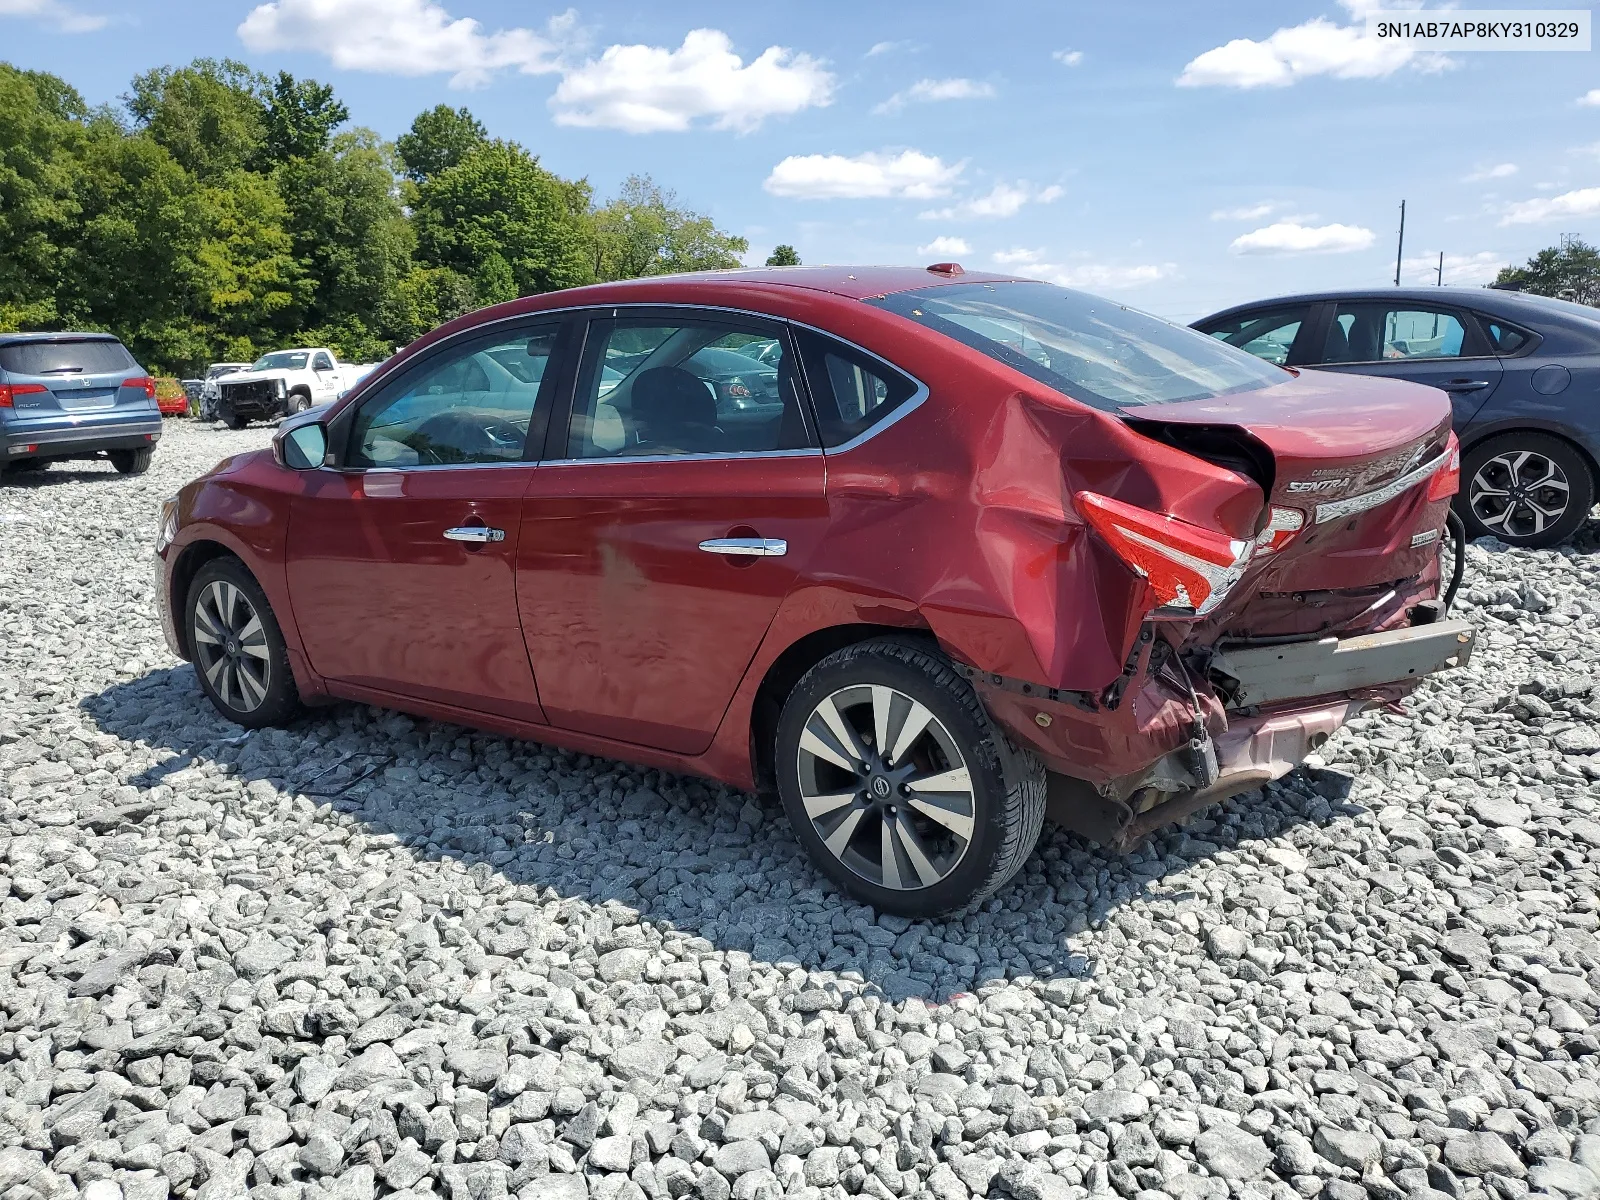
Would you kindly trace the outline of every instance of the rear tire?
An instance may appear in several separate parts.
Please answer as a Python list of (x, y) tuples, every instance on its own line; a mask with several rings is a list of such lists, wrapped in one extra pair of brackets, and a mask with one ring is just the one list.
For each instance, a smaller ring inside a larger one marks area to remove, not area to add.
[(241, 561), (226, 556), (206, 562), (195, 575), (186, 597), (184, 612), (185, 632), (200, 686), (223, 717), (251, 729), (284, 725), (300, 711), (301, 703), (287, 657), (286, 643), (263, 591)]
[[(907, 640), (875, 639), (838, 650), (811, 668), (790, 693), (779, 722), (774, 758), (780, 796), (798, 838), (818, 867), (844, 891), (879, 910), (916, 918), (955, 912), (982, 901), (1004, 886), (1021, 868), (1039, 839), (1045, 808), (1045, 771), (1035, 756), (1014, 746), (989, 718), (973, 690), (933, 648)], [(841, 728), (855, 741), (846, 747)]]
[(1563, 439), (1544, 433), (1521, 431), (1492, 436), (1463, 455), (1460, 491), (1454, 504), (1470, 539), (1491, 536), (1515, 547), (1545, 548), (1567, 540), (1586, 520), (1595, 500), (1595, 482), (1589, 465), (1582, 453)]
[(131, 450), (114, 450), (108, 452), (108, 457), (117, 472), (126, 475), (134, 475), (143, 474), (150, 466), (153, 456), (153, 448), (139, 448)]

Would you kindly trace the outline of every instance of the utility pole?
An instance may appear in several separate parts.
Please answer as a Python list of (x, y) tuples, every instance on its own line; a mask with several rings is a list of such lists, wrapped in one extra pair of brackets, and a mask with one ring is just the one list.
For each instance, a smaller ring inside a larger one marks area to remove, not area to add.
[(1442, 286), (1442, 272), (1444, 257), (1444, 252), (1440, 251), (1437, 272), (1437, 277), (1436, 286)]
[(1403, 253), (1403, 247), (1405, 216), (1405, 202), (1403, 199), (1400, 205), (1400, 220), (1394, 285), (1399, 288), (1401, 277), (1401, 261)]

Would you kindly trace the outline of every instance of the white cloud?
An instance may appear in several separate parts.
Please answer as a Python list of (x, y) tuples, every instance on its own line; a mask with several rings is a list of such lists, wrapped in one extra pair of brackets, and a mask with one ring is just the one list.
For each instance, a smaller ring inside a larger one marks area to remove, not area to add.
[(319, 49), (339, 68), (405, 76), (418, 76), (450, 72), (452, 87), (481, 87), (500, 69), (515, 69), (530, 75), (559, 71), (559, 55), (577, 20), (571, 10), (550, 20), (542, 32), (520, 27), (485, 33), (477, 20), (453, 17), (440, 5), (424, 0), (277, 0), (254, 7), (236, 31), (247, 48), (259, 52)]
[(1321, 16), (1295, 26), (1281, 28), (1263, 40), (1235, 39), (1203, 53), (1187, 63), (1177, 82), (1179, 86), (1218, 86), (1244, 88), (1288, 86), (1301, 79), (1323, 74), (1342, 79), (1383, 78), (1408, 65), (1425, 70), (1438, 70), (1449, 64), (1441, 55), (1419, 53), (1409, 46), (1368, 36), (1365, 21), (1367, 11), (1377, 6), (1364, 0), (1340, 0), (1356, 23), (1344, 25)]
[(109, 18), (103, 15), (83, 13), (59, 0), (0, 0), (0, 17), (12, 16), (31, 19), (51, 26), (60, 32), (69, 33), (92, 32), (105, 27), (109, 22)]
[(1585, 217), (1600, 213), (1600, 186), (1566, 192), (1553, 197), (1531, 199), (1509, 205), (1500, 221), (1500, 225), (1529, 224), (1567, 217)]
[(1210, 215), (1210, 219), (1216, 221), (1241, 221), (1256, 220), (1271, 214), (1277, 206), (1269, 201), (1252, 205), (1243, 206), (1231, 209), (1221, 209), (1213, 211)]
[(1062, 49), (1055, 51), (1051, 54), (1052, 59), (1069, 67), (1075, 67), (1083, 61), (1084, 55), (1082, 51)]
[(917, 255), (966, 255), (971, 253), (971, 247), (968, 242), (959, 237), (947, 236), (937, 236), (930, 243), (917, 247)]
[(712, 128), (751, 132), (770, 116), (789, 114), (831, 102), (835, 79), (816, 58), (780, 47), (770, 47), (746, 66), (732, 48), (730, 37), (718, 30), (700, 29), (689, 32), (678, 50), (642, 45), (612, 45), (598, 58), (566, 72), (550, 102), (558, 125), (616, 128), (635, 133), (687, 130), (697, 118), (711, 118)]
[(1027, 203), (1048, 204), (1057, 199), (1065, 192), (1058, 184), (1037, 189), (1025, 181), (1010, 183), (1001, 181), (996, 183), (988, 193), (970, 197), (953, 205), (919, 214), (922, 219), (947, 220), (1006, 218), (1016, 215)]
[(888, 40), (875, 43), (867, 50), (865, 57), (874, 57), (913, 48), (913, 43), (905, 40)]
[[(1480, 286), (1492, 281), (1502, 267), (1509, 265), (1509, 259), (1493, 251), (1483, 251), (1468, 255), (1444, 255), (1443, 283), (1449, 285)], [(1402, 263), (1402, 282), (1417, 285), (1431, 285), (1438, 281), (1439, 258), (1437, 254), (1406, 257)]]
[(1519, 169), (1515, 163), (1501, 163), (1496, 165), (1484, 168), (1480, 168), (1465, 176), (1462, 181), (1470, 183), (1507, 178), (1516, 174)]
[(1091, 290), (1121, 291), (1153, 283), (1169, 277), (1175, 273), (1176, 265), (1172, 263), (1128, 265), (1099, 263), (1060, 264), (1044, 261), (1044, 252), (1021, 248), (997, 252), (991, 256), (994, 262), (1019, 274), (1043, 279), (1061, 286)]
[(1365, 249), (1373, 243), (1375, 234), (1366, 228), (1335, 223), (1321, 226), (1309, 226), (1286, 221), (1281, 221), (1240, 236), (1231, 243), (1230, 250), (1239, 254), (1343, 253)]
[(1588, 106), (1593, 107), (1600, 106), (1600, 89), (1591, 89), (1578, 99), (1577, 103), (1582, 106)]
[(896, 198), (927, 199), (946, 194), (965, 168), (965, 161), (949, 165), (940, 158), (909, 149), (896, 154), (868, 152), (855, 156), (817, 154), (787, 157), (777, 164), (762, 185), (773, 195), (809, 199), (860, 198)]
[(908, 104), (966, 99), (992, 98), (996, 91), (990, 84), (965, 78), (953, 78), (938, 80), (926, 78), (918, 81), (909, 88), (895, 94), (874, 108), (874, 113), (881, 114), (897, 112)]

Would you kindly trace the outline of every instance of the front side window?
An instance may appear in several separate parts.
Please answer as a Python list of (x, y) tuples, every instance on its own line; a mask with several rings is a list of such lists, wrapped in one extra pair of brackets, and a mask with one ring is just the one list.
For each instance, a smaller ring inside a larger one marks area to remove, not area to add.
[(1280, 370), (1192, 330), (1088, 294), (1039, 282), (951, 284), (892, 294), (869, 301), (969, 346), (1055, 390), (1087, 404), (1107, 409), (1195, 400), (1272, 386), (1287, 379)]
[(318, 353), (315, 357), (313, 363), (313, 370), (320, 372), (333, 370), (333, 363), (329, 355), (325, 353)]
[(1332, 364), (1461, 357), (1467, 330), (1459, 316), (1447, 311), (1365, 302), (1339, 304), (1326, 336), (1321, 363)]
[(408, 467), (516, 462), (525, 459), (526, 443), (559, 327), (550, 325), (480, 340), (440, 352), (364, 403), (353, 421), (351, 467)]
[(1279, 308), (1233, 316), (1203, 331), (1211, 337), (1242, 350), (1264, 361), (1281, 366), (1287, 363), (1296, 339), (1307, 315), (1308, 305), (1299, 305), (1287, 308)]
[(593, 458), (758, 453), (807, 448), (811, 443), (795, 375), (782, 329), (757, 320), (704, 318), (687, 314), (683, 317), (598, 320), (590, 325), (573, 405), (568, 451), (572, 458)]

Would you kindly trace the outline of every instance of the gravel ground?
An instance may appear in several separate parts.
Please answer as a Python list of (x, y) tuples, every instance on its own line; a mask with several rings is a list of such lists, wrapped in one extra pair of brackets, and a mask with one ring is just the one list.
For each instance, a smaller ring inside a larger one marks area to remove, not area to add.
[(1600, 1189), (1600, 884), (1600, 680), (1595, 526), (1575, 548), (1530, 554), (1473, 546), (1461, 609), (1484, 629), (1473, 665), (1414, 696), (1406, 714), (1359, 719), (1305, 769), (1118, 860), (1052, 830), (1013, 887), (965, 919), (915, 924), (845, 902), (818, 882), (778, 813), (730, 789), (362, 708), (325, 708), (290, 731), (248, 734), (218, 718), (163, 646), (148, 596), (158, 500), (226, 453), (266, 444), (268, 429), (231, 433), (177, 421), (142, 479), (62, 466), (0, 495), (0, 1187), (3, 1198), (447, 1196), (454, 1200), (743, 1200), (991, 1196), (1053, 1200), (1114, 1191), (1128, 1197), (1590, 1195)]

